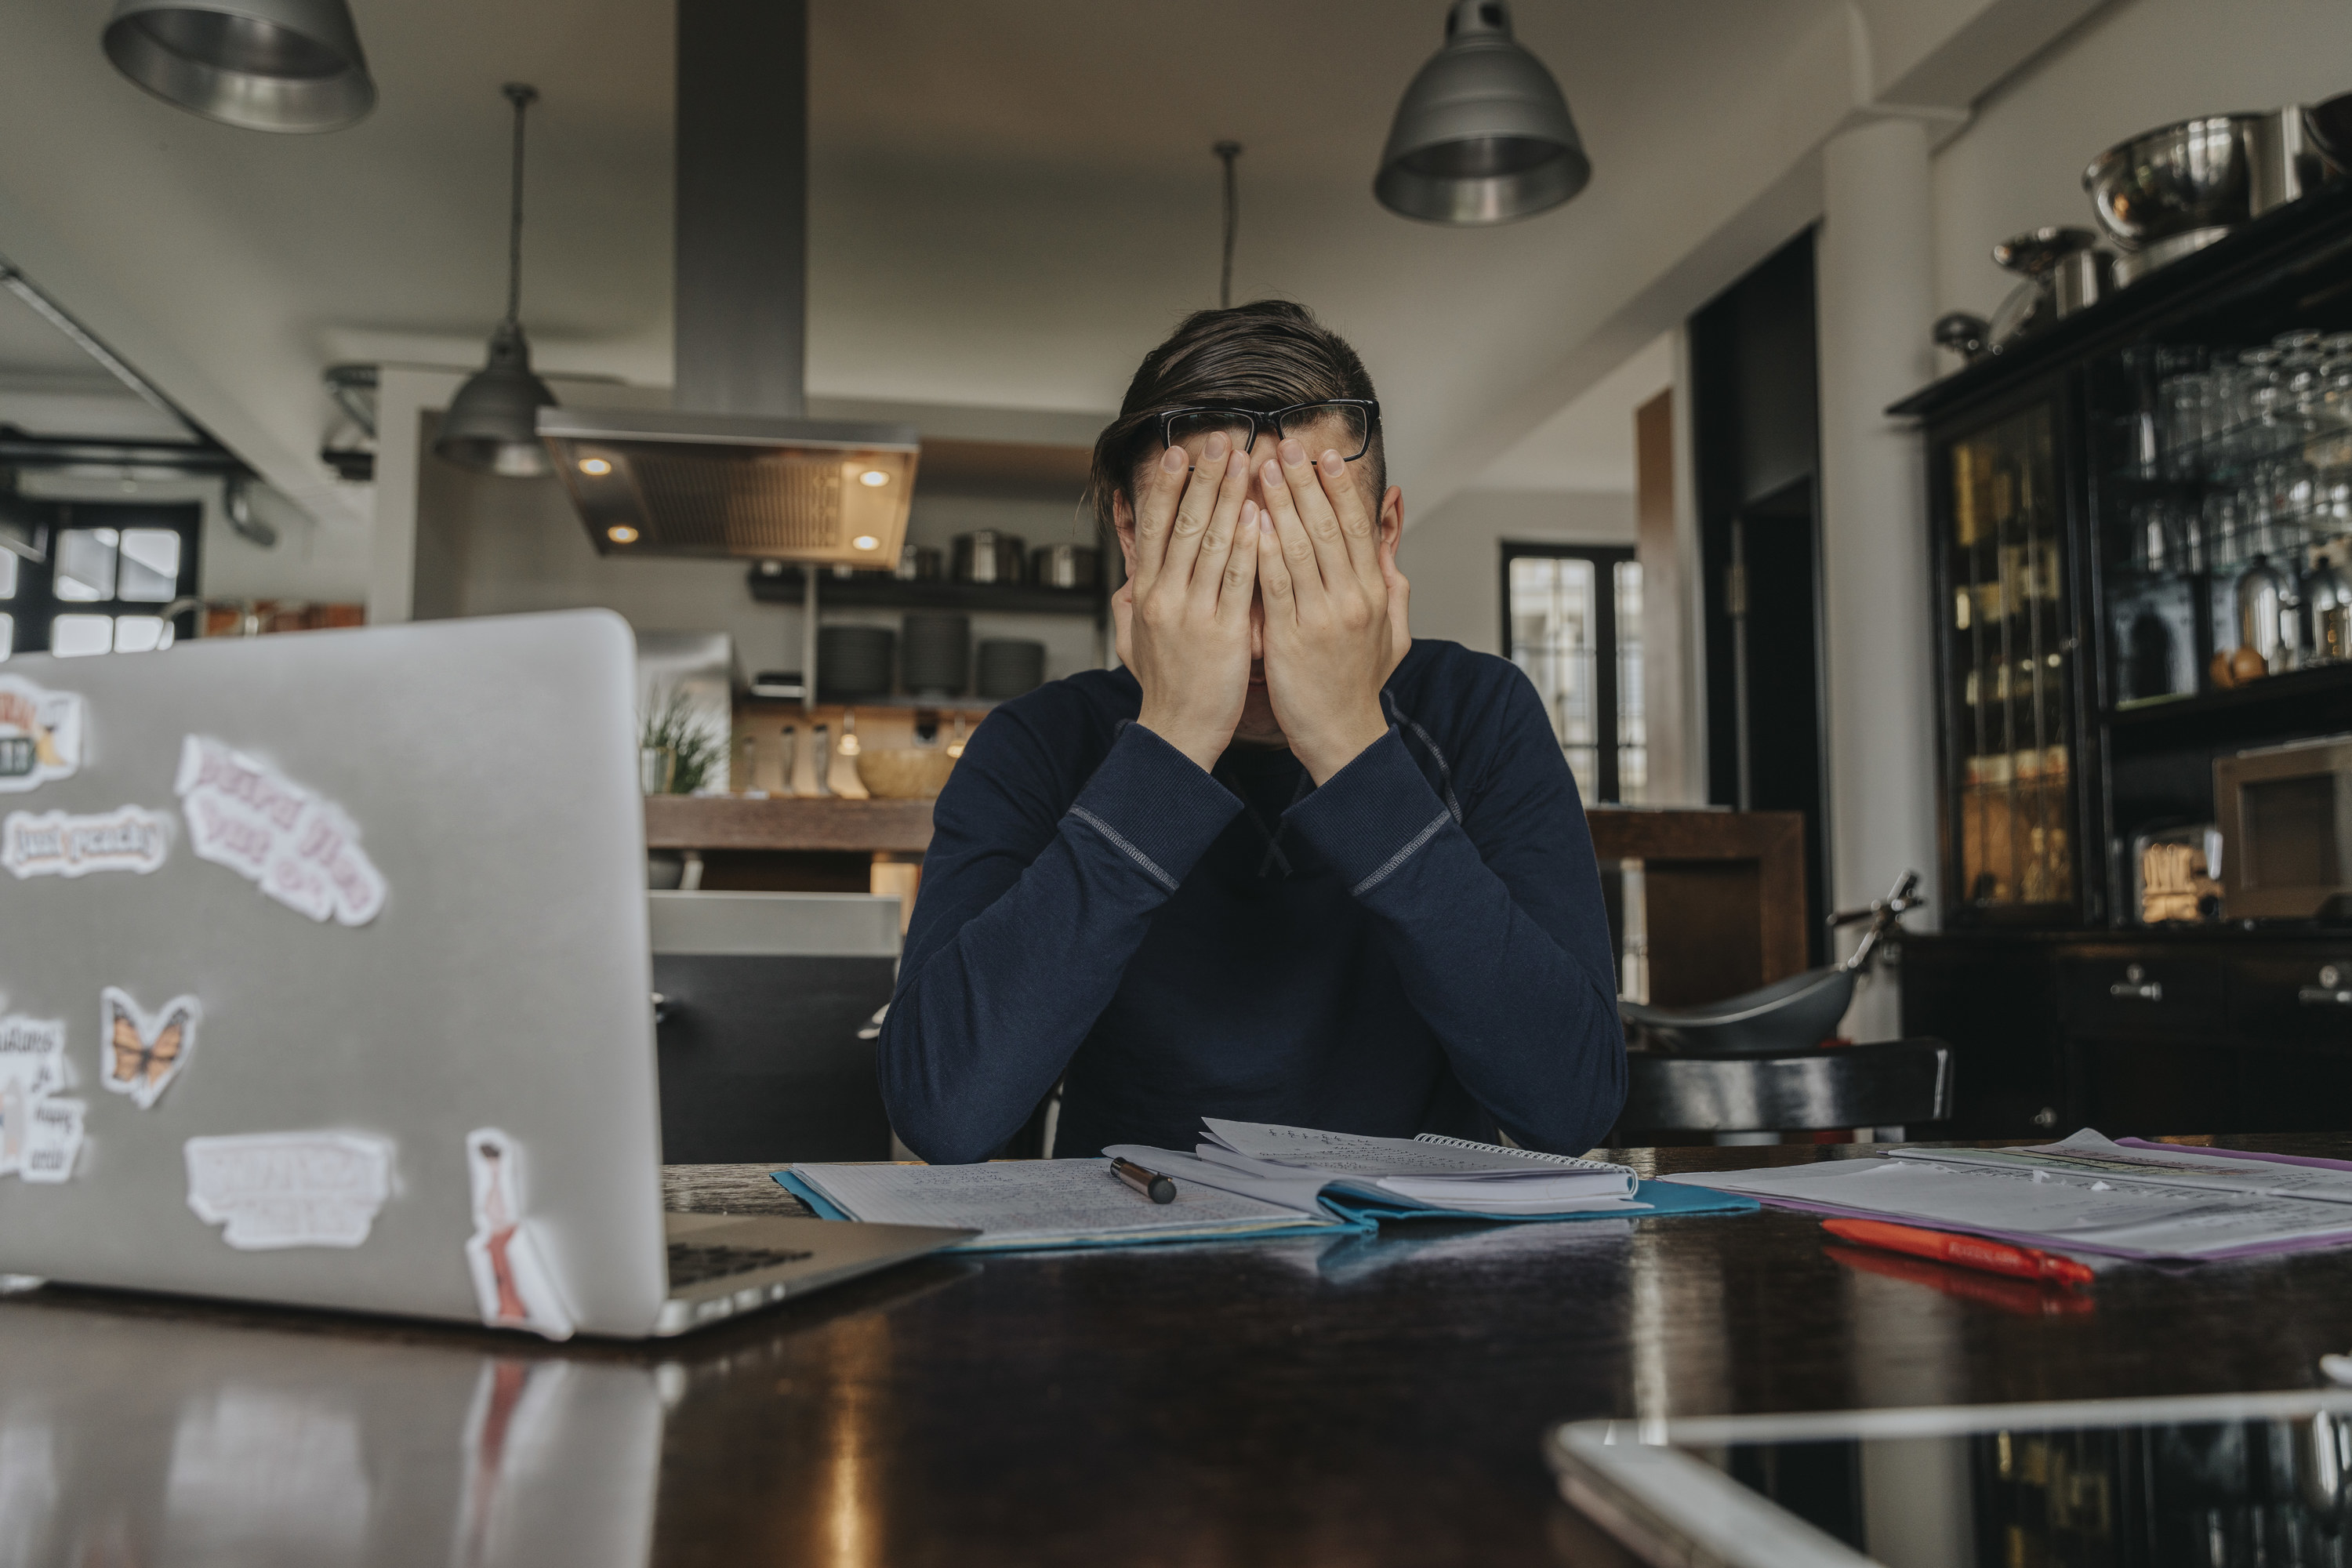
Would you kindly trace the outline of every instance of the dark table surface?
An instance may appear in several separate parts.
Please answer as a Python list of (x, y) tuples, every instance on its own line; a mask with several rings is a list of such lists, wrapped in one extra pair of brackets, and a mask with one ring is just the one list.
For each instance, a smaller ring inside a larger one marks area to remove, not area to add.
[[(929, 1259), (676, 1342), (553, 1345), (459, 1329), (51, 1289), (0, 1302), (0, 1562), (90, 1563), (1507, 1563), (1608, 1560), (1618, 1555), (1558, 1499), (1538, 1452), (1543, 1428), (1563, 1419), (2314, 1387), (2321, 1353), (2352, 1348), (2352, 1248), (2173, 1269), (2126, 1265), (2100, 1279), (2088, 1310), (2059, 1310), (2033, 1287), (1919, 1263), (1877, 1272), (1825, 1253), (1815, 1220), (1766, 1213), (1510, 1227), (1440, 1224), (1344, 1238)], [(703, 1166), (666, 1173), (672, 1208), (800, 1213), (761, 1167)], [(1868, 1153), (1850, 1146), (1632, 1151), (1644, 1173)], [(2211, 1139), (2231, 1147), (2352, 1157), (2352, 1133)]]

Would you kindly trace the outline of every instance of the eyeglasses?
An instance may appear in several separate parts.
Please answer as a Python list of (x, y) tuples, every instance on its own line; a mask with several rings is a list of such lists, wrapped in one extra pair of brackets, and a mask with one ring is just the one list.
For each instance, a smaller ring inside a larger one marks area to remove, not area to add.
[(1304, 403), (1267, 412), (1207, 405), (1166, 410), (1157, 416), (1163, 447), (1173, 447), (1222, 430), (1239, 449), (1252, 450), (1261, 431), (1272, 430), (1278, 439), (1302, 436), (1328, 420), (1337, 420), (1342, 432), (1332, 443), (1350, 463), (1364, 456), (1378, 423), (1379, 404), (1371, 400), (1339, 399)]

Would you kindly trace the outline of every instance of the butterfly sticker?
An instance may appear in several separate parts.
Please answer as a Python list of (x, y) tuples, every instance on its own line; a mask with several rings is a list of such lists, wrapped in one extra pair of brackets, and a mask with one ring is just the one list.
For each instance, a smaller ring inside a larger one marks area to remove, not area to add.
[(152, 1108), (170, 1082), (176, 1077), (194, 1047), (201, 1007), (194, 995), (178, 995), (152, 1015), (145, 1011), (124, 991), (109, 985), (101, 993), (102, 1081), (109, 1089), (129, 1095), (140, 1109)]

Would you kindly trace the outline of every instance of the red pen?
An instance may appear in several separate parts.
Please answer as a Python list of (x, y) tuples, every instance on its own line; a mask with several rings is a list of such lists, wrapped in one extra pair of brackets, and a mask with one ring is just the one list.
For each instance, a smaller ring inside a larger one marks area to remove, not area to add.
[(1848, 1242), (1924, 1257), (1950, 1264), (2025, 1279), (2053, 1281), (2070, 1285), (2086, 1285), (2095, 1278), (2091, 1268), (2076, 1260), (2034, 1248), (2018, 1247), (1977, 1237), (1871, 1220), (1835, 1218), (1822, 1221), (1823, 1229)]

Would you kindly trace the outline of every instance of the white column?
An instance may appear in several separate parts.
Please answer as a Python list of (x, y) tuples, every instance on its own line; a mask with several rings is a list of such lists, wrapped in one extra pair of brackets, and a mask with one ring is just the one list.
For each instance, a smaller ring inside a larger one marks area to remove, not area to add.
[[(1905, 869), (1916, 868), (1931, 900), (1937, 889), (1931, 629), (1923, 451), (1917, 432), (1885, 416), (1884, 408), (1932, 379), (1937, 368), (1928, 334), (1934, 313), (1930, 173), (1927, 128), (1917, 121), (1890, 117), (1836, 134), (1823, 148), (1824, 216), (1817, 239), (1822, 531), (1830, 767), (1830, 858), (1832, 895), (1841, 908), (1866, 904)], [(1870, 986), (1846, 1026), (1858, 1038), (1888, 1038), (1898, 1032), (1893, 984)]]

